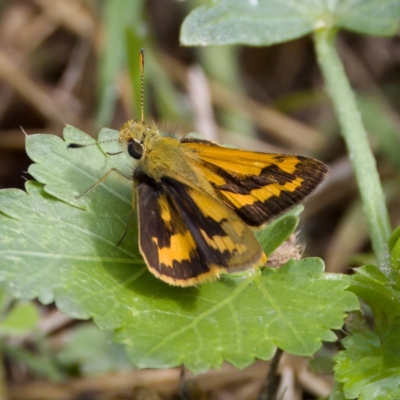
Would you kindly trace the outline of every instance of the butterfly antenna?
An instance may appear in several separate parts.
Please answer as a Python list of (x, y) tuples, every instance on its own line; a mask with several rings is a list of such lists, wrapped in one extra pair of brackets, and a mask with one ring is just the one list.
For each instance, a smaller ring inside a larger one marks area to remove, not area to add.
[[(116, 141), (116, 139), (111, 139), (100, 142), (98, 142), (86, 144), (74, 143), (69, 143), (67, 146), (68, 149), (74, 149), (87, 147), (97, 145)], [(112, 153), (108, 152), (105, 154), (110, 155), (114, 155), (121, 154), (122, 152), (122, 151), (120, 152)]]
[(141, 123), (144, 124), (144, 76), (144, 48), (140, 50), (140, 92), (141, 104), (140, 102), (141, 110)]
[(67, 146), (67, 148), (81, 148), (93, 146), (105, 143), (111, 142), (115, 142), (117, 140), (115, 139), (110, 139), (100, 142), (95, 142), (86, 144), (74, 143), (69, 143)]

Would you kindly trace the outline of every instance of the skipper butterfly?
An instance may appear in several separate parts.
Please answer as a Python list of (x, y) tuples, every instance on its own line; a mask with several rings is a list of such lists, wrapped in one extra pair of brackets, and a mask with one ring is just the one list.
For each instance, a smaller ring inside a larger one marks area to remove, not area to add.
[[(304, 200), (323, 180), (327, 172), (326, 165), (315, 159), (293, 155), (259, 153), (223, 147), (213, 142), (164, 134), (156, 126), (148, 127), (144, 122), (142, 104), (142, 121), (127, 121), (121, 129), (118, 140), (125, 145), (128, 153), (136, 162), (133, 177), (133, 208), (137, 210), (139, 229), (139, 242), (140, 250), (150, 272), (163, 281), (176, 286), (190, 286), (218, 278), (222, 272), (230, 273), (257, 267), (266, 263), (267, 259), (251, 228), (264, 225)], [(108, 176), (110, 170), (97, 184), (84, 193), (89, 192)], [(72, 143), (69, 147), (81, 147)], [(143, 72), (143, 53), (141, 53), (142, 67)]]

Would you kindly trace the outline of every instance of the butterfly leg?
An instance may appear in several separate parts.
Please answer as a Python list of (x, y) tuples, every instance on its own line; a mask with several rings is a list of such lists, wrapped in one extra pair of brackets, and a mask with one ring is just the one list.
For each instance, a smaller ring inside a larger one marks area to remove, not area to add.
[(127, 179), (131, 180), (133, 179), (131, 176), (127, 175), (121, 171), (115, 168), (112, 168), (104, 174), (102, 178), (84, 192), (76, 197), (78, 199), (82, 198), (83, 197), (89, 193), (106, 180), (111, 173), (112, 172), (118, 173), (120, 175), (126, 178)]
[(134, 181), (132, 193), (132, 209), (129, 218), (127, 222), (123, 233), (116, 246), (119, 246), (123, 240), (127, 233), (131, 225), (133, 218), (135, 214), (136, 208), (136, 195), (137, 183), (138, 182)]

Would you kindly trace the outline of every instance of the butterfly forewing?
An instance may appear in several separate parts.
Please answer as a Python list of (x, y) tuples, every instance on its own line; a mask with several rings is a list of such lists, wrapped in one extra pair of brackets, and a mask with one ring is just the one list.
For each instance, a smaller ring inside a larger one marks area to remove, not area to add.
[(140, 248), (150, 270), (157, 277), (171, 284), (183, 286), (188, 286), (217, 278), (223, 271), (232, 272), (238, 271), (251, 267), (256, 267), (264, 262), (266, 258), (251, 230), (240, 218), (219, 200), (214, 198), (200, 189), (167, 177), (158, 184), (149, 177), (138, 183), (138, 200)]
[(227, 205), (234, 210), (245, 223), (251, 226), (260, 226), (270, 221), (299, 203), (313, 191), (323, 179), (327, 172), (327, 167), (320, 161), (302, 156), (260, 153), (226, 148), (210, 142), (196, 140), (184, 139), (182, 143), (182, 150), (200, 165), (205, 176), (214, 189), (217, 196)]

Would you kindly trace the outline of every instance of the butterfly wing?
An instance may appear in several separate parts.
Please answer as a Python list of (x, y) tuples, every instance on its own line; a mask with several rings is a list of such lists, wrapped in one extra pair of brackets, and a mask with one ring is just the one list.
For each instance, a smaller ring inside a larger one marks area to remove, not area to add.
[(220, 201), (212, 197), (200, 189), (167, 177), (158, 183), (148, 177), (137, 184), (138, 199), (139, 235), (140, 249), (149, 269), (156, 277), (172, 285), (189, 286), (208, 280), (216, 279), (222, 271), (233, 272), (238, 271), (251, 267), (256, 267), (266, 261), (265, 255), (250, 228), (231, 210)]
[(251, 226), (260, 226), (270, 221), (301, 202), (304, 198), (311, 194), (327, 174), (327, 166), (318, 160), (301, 156), (252, 152), (223, 147), (210, 142), (193, 139), (182, 139), (182, 150), (198, 164), (206, 178), (210, 182), (218, 197), (227, 205), (234, 210), (241, 219)]

